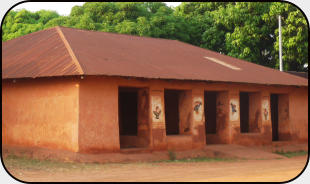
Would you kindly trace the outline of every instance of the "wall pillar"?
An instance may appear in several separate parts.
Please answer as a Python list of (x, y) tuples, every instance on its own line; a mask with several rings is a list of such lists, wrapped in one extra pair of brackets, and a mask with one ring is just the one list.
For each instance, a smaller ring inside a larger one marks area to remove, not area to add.
[(188, 90), (180, 92), (179, 101), (179, 134), (182, 135), (191, 135), (192, 131), (192, 94), (191, 90)]
[(237, 141), (233, 139), (236, 137), (238, 137), (239, 134), (240, 136), (240, 114), (239, 95), (239, 91), (237, 90), (231, 90), (228, 92), (229, 104), (229, 119), (227, 129), (228, 127), (228, 133), (227, 142), (230, 143), (234, 143)]
[[(207, 133), (206, 131), (206, 144), (228, 144), (230, 140), (229, 116), (229, 105), (228, 92), (226, 91), (216, 91), (216, 105), (215, 109), (216, 115), (216, 131), (212, 133)], [(208, 120), (208, 115), (205, 115), (205, 124), (207, 130), (208, 126), (212, 126)], [(204, 101), (207, 105), (209, 99), (205, 97)], [(207, 112), (207, 109), (204, 110)]]
[(118, 116), (118, 86), (111, 81), (92, 78), (88, 77), (80, 82), (79, 101), (79, 125), (78, 130), (79, 152), (95, 153), (106, 152), (110, 152), (119, 151), (120, 147), (119, 127)]
[(309, 108), (308, 101), (308, 86), (304, 88), (294, 88), (294, 90), (288, 94), (289, 96), (289, 115), (290, 129), (291, 141), (296, 141), (304, 143), (308, 143), (308, 132), (309, 134), (308, 128), (309, 124), (308, 121), (309, 117), (308, 106)]
[(191, 116), (192, 120), (192, 144), (193, 148), (198, 148), (203, 147), (206, 143), (205, 121), (204, 108), (204, 92), (203, 90), (193, 89), (192, 92), (192, 106), (191, 104), (192, 109), (191, 110), (193, 115)]
[(217, 138), (218, 136), (217, 143), (223, 144), (227, 144), (230, 143), (231, 135), (230, 131), (231, 131), (229, 119), (229, 106), (230, 108), (228, 97), (228, 92), (226, 91), (222, 91), (224, 92), (218, 92), (216, 102), (217, 106), (216, 107), (216, 111), (217, 115), (216, 124)]
[(165, 114), (164, 103), (164, 89), (159, 87), (151, 87), (150, 90), (150, 96), (149, 94), (150, 102), (150, 110), (149, 115), (151, 131), (150, 144), (151, 142), (150, 147), (154, 150), (163, 150), (167, 148), (166, 134), (165, 123), (165, 119), (164, 112)]
[(150, 144), (150, 132), (149, 113), (149, 90), (146, 88), (142, 88), (138, 90), (138, 122), (137, 129), (138, 127), (137, 134), (138, 138), (137, 141), (137, 145), (140, 147), (148, 147)]
[(272, 126), (271, 117), (270, 100), (270, 93), (264, 91), (261, 93), (262, 95), (261, 112), (262, 126), (260, 131), (264, 138), (262, 141), (266, 143), (271, 143), (272, 139)]
[(278, 97), (278, 118), (279, 116), (278, 123), (278, 132), (279, 140), (284, 141), (290, 140), (291, 138), (290, 126), (289, 113), (289, 95), (287, 94), (280, 94)]
[(261, 93), (259, 92), (255, 92), (253, 93), (249, 93), (249, 132), (256, 133), (260, 133), (261, 129), (261, 111), (262, 113), (261, 105), (262, 101), (261, 97)]

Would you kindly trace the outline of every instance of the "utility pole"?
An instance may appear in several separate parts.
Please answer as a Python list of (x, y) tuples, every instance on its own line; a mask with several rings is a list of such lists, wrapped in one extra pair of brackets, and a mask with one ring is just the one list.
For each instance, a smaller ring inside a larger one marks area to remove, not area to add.
[(279, 67), (280, 71), (283, 71), (282, 54), (282, 37), (281, 22), (281, 15), (279, 15)]

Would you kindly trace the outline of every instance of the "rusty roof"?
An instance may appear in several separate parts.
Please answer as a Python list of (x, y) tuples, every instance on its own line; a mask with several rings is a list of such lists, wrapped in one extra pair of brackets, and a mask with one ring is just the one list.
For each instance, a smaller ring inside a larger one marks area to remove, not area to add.
[(157, 79), (195, 80), (248, 83), (275, 85), (285, 85), (308, 86), (308, 80), (300, 77), (235, 58), (175, 40), (171, 40), (127, 35), (121, 34), (82, 30), (57, 26), (52, 28), (33, 33), (8, 41), (2, 43), (2, 79), (16, 78), (60, 76), (75, 75), (97, 75), (116, 76), (139, 77)]

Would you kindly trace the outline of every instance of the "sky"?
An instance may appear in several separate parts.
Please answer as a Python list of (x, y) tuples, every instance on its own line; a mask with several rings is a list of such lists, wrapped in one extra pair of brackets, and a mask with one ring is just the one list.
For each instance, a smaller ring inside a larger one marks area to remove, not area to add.
[[(55, 10), (58, 14), (63, 15), (69, 15), (72, 7), (77, 5), (80, 6), (84, 4), (86, 2), (27, 2), (20, 4), (13, 8), (13, 10), (25, 9), (33, 12), (38, 11), (43, 9), (48, 10)], [(180, 2), (164, 2), (169, 6), (175, 7), (182, 3)]]

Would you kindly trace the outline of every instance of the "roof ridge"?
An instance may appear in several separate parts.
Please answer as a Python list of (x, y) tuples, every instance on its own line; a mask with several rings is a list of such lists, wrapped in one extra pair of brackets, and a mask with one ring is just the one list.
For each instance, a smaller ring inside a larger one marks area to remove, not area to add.
[(58, 26), (55, 27), (55, 28), (60, 37), (64, 44), (68, 52), (72, 59), (73, 64), (76, 65), (77, 68), (79, 73), (82, 74), (84, 74), (84, 72), (80, 64), (71, 47), (65, 36), (62, 31), (60, 27)]
[(155, 39), (169, 41), (178, 41), (178, 40), (163, 38), (162, 38), (147, 36), (133, 35), (129, 34), (113, 32), (109, 32), (97, 30), (90, 30), (77, 28), (62, 26), (54, 26), (57, 27), (68, 29), (71, 29), (77, 31), (93, 32), (98, 33), (105, 33), (107, 34), (118, 35), (132, 37), (146, 39)]

